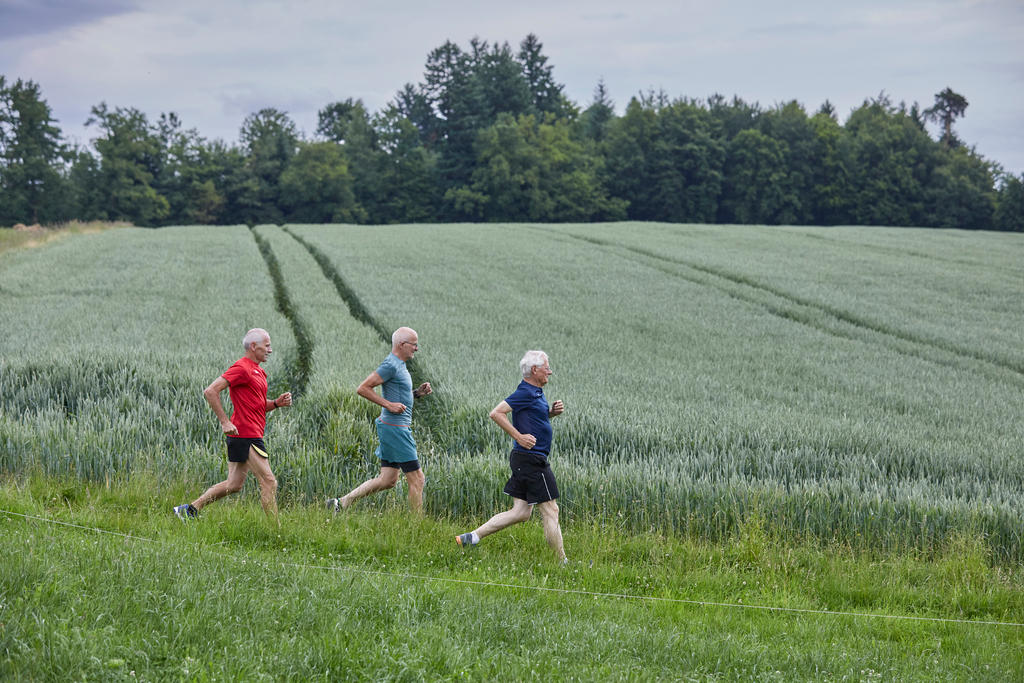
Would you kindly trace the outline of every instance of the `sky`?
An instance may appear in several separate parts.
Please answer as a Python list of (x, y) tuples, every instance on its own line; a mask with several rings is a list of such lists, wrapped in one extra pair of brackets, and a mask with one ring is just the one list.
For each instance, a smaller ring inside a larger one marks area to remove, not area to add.
[(864, 101), (884, 93), (895, 103), (933, 105), (935, 94), (948, 87), (967, 98), (969, 106), (954, 128), (961, 139), (1012, 174), (1024, 175), (1024, 0), (658, 0), (516, 1), (458, 0), (365, 2), (342, 0), (0, 0), (0, 76), (36, 81), (68, 141), (87, 145), (98, 130), (83, 126), (93, 105), (141, 109), (153, 122), (164, 112), (176, 112), (186, 128), (195, 128), (203, 137), (236, 143), (244, 117), (268, 106), (284, 110), (308, 137), (315, 132), (318, 111), (331, 102), (360, 98), (371, 112), (382, 109), (406, 83), (420, 83), (428, 52), (450, 40), (466, 50), (472, 38), (517, 46), (531, 32), (539, 38), (554, 74), (570, 99), (585, 109), (601, 79), (620, 114), (632, 96), (661, 89), (671, 98), (704, 98), (717, 93), (770, 107), (796, 99), (811, 114), (828, 99), (842, 122)]

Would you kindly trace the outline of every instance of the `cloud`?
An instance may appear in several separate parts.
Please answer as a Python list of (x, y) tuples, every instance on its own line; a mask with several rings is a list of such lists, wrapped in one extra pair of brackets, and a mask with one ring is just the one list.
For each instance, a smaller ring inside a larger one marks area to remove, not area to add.
[(842, 116), (883, 89), (896, 101), (930, 103), (937, 92), (948, 85), (972, 102), (961, 136), (1017, 168), (1024, 151), (1008, 127), (988, 122), (1020, 119), (1024, 104), (1024, 55), (1019, 46), (1024, 24), (1024, 4), (1018, 0), (868, 0), (858, 3), (798, 0), (782, 4), (753, 1), (716, 3), (695, 0), (589, 0), (586, 4), (528, 0), (507, 4), (462, 0), (396, 0), (378, 4), (331, 0), (77, 0), (0, 0), (0, 74), (37, 82), (65, 133), (73, 136), (93, 104), (135, 107), (152, 119), (171, 110), (206, 137), (235, 140), (244, 117), (268, 106), (282, 109), (307, 133), (315, 131), (317, 110), (348, 97), (361, 99), (370, 111), (380, 111), (404, 84), (421, 82), (428, 52), (449, 40), (466, 49), (474, 35), (492, 44), (508, 42), (514, 51), (529, 32), (539, 36), (556, 79), (575, 103), (587, 107), (600, 78), (620, 113), (635, 94), (661, 88), (671, 97), (704, 98), (716, 92), (769, 106), (795, 99), (812, 111), (828, 98)]
[(134, 11), (137, 3), (127, 0), (0, 0), (0, 41), (14, 38), (21, 39), (64, 30), (106, 18)]

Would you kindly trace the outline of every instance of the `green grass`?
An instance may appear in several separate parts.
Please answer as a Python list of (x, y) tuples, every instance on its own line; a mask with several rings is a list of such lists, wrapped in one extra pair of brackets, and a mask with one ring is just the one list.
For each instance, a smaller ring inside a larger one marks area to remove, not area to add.
[[(355, 679), (394, 680), (481, 679), (532, 680), (656, 679), (867, 680), (958, 680), (968, 672), (980, 680), (1019, 680), (1024, 673), (1024, 628), (952, 622), (1024, 622), (1024, 588), (1019, 570), (991, 567), (983, 544), (964, 539), (943, 549), (936, 560), (851, 552), (847, 547), (782, 544), (754, 524), (724, 543), (712, 545), (582, 524), (564, 528), (571, 566), (560, 569), (545, 545), (539, 520), (512, 527), (465, 553), (451, 541), (467, 522), (409, 516), (394, 497), (382, 508), (365, 508), (335, 519), (315, 507), (285, 507), (280, 528), (264, 518), (251, 494), (211, 506), (197, 523), (182, 526), (170, 513), (175, 488), (144, 477), (107, 486), (35, 477), (0, 487), (0, 509), (111, 531), (103, 533), (2, 514), (0, 589), (0, 675), (14, 679), (161, 679)], [(741, 605), (776, 606), (810, 611), (766, 611)], [(882, 615), (923, 617), (919, 622)], [(855, 616), (814, 610), (878, 615)]]
[[(771, 537), (754, 523), (720, 545), (582, 524), (564, 528), (571, 567), (559, 568), (545, 545), (538, 520), (493, 535), (470, 552), (459, 551), (451, 540), (468, 522), (408, 516), (395, 495), (379, 508), (363, 508), (333, 520), (317, 507), (284, 507), (279, 528), (264, 517), (251, 492), (209, 507), (198, 522), (184, 527), (168, 511), (185, 493), (176, 485), (139, 476), (107, 486), (35, 477), (0, 487), (0, 510), (111, 531), (107, 534), (0, 513), (0, 551), (9, 559), (0, 566), (0, 677), (18, 680), (168, 679), (521, 680), (723, 679), (792, 680), (960, 680), (968, 673), (980, 680), (1019, 680), (1024, 673), (1024, 627), (941, 620), (1024, 622), (1024, 587), (1019, 569), (991, 568), (984, 545), (965, 538), (942, 549), (937, 559), (854, 553), (846, 546), (794, 544)], [(766, 611), (743, 606), (772, 606), (806, 611)]]

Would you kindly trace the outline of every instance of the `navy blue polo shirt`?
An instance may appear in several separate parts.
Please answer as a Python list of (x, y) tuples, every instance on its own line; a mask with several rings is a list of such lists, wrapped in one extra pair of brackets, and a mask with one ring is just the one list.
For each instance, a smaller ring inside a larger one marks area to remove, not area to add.
[(520, 433), (533, 435), (536, 439), (535, 447), (528, 450), (523, 448), (513, 439), (513, 450), (548, 457), (552, 440), (552, 430), (549, 413), (549, 407), (541, 387), (535, 386), (523, 380), (516, 389), (505, 401), (512, 409), (512, 424)]

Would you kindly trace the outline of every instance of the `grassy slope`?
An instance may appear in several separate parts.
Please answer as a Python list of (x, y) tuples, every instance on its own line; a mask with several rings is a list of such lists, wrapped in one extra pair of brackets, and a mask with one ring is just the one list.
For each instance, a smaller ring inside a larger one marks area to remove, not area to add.
[[(565, 529), (572, 566), (559, 569), (545, 547), (538, 521), (510, 529), (469, 552), (458, 551), (451, 537), (463, 528), (450, 520), (408, 517), (395, 494), (336, 520), (313, 507), (285, 508), (280, 529), (262, 517), (252, 495), (210, 507), (199, 522), (184, 527), (166, 512), (177, 499), (149, 493), (160, 486), (144, 480), (109, 487), (37, 479), (0, 488), (0, 509), (129, 534), (133, 539), (0, 514), (0, 550), (7, 559), (0, 567), (0, 677), (22, 679), (138, 679), (337, 679), (420, 680), (454, 679), (559, 680), (705, 678), (784, 680), (958, 680), (970, 673), (979, 680), (1020, 680), (1024, 673), (1024, 627), (743, 609), (736, 604), (982, 621), (1024, 621), (1024, 580), (1019, 570), (991, 569), (980, 545), (962, 542), (929, 563), (905, 557), (856, 555), (840, 547), (819, 548), (778, 543), (753, 526), (731, 541), (714, 546), (577, 525)], [(558, 590), (654, 597), (662, 600), (639, 600)], [(684, 601), (730, 603), (732, 607), (693, 604)]]

